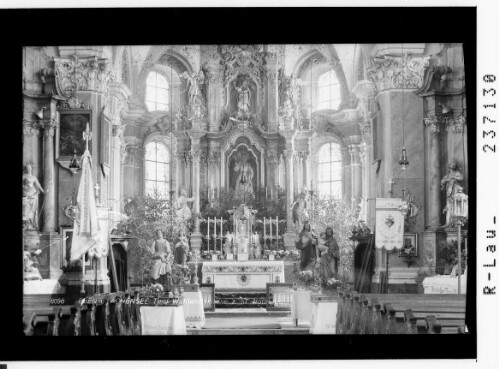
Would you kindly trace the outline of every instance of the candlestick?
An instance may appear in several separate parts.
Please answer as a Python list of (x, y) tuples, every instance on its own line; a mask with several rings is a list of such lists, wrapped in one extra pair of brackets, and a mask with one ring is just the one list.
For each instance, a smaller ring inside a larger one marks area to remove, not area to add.
[(279, 229), (278, 224), (278, 216), (276, 216), (276, 234), (277, 246), (279, 243), (279, 236), (278, 227)]
[(210, 235), (210, 219), (208, 216), (207, 225), (207, 249), (209, 253), (209, 249)]
[(266, 237), (266, 218), (264, 218), (263, 221), (263, 243), (265, 247)]
[(272, 218), (269, 218), (270, 230), (269, 235), (270, 243), (270, 247), (272, 247)]

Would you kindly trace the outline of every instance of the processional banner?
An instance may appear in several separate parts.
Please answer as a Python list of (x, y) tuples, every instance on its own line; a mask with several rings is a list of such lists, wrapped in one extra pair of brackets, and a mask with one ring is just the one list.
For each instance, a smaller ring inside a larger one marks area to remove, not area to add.
[(376, 229), (375, 227), (376, 234), (375, 238), (376, 242), (376, 248), (385, 248), (386, 250), (401, 249), (403, 245), (404, 225), (404, 217), (400, 209), (402, 205), (402, 199), (398, 198), (376, 198)]
[(80, 259), (88, 250), (98, 243), (99, 229), (92, 176), (91, 165), (91, 157), (87, 148), (82, 157), (82, 163), (81, 178), (78, 191), (77, 199), (77, 203), (79, 210), (77, 216), (74, 221), (74, 226), (70, 260), (72, 261)]

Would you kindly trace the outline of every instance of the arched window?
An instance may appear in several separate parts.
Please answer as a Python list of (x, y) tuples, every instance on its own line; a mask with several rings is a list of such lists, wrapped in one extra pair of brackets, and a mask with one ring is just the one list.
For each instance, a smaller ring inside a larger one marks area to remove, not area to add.
[(146, 104), (149, 111), (168, 110), (169, 94), (169, 84), (166, 78), (162, 75), (156, 72), (150, 72), (146, 80)]
[(318, 83), (318, 109), (333, 109), (337, 110), (341, 101), (340, 88), (340, 84), (333, 69), (319, 76)]
[(145, 148), (145, 195), (156, 196), (164, 198), (168, 197), (170, 184), (170, 172), (169, 168), (170, 160), (170, 155), (167, 146), (161, 142), (149, 142)]
[(318, 177), (318, 189), (322, 194), (331, 196), (337, 198), (341, 198), (342, 194), (342, 165), (340, 145), (336, 143), (326, 143), (319, 149), (318, 156), (318, 165), (317, 169)]

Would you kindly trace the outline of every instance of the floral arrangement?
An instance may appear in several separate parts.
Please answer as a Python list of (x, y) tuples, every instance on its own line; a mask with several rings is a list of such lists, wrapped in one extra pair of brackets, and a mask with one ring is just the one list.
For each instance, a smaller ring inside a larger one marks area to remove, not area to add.
[(338, 199), (314, 193), (311, 196), (312, 209), (309, 213), (311, 226), (315, 230), (317, 234), (323, 233), (328, 226), (332, 226), (334, 231), (334, 236), (338, 243), (340, 250), (340, 258), (339, 267), (344, 279), (349, 275), (353, 267), (354, 243), (349, 239), (351, 236), (352, 225), (357, 223), (358, 214), (356, 209), (352, 207), (350, 203), (341, 199)]
[(188, 265), (186, 265), (174, 264), (172, 268), (172, 280), (174, 284), (189, 284), (191, 277), (191, 271)]
[(329, 279), (328, 279), (326, 283), (326, 286), (328, 289), (335, 290), (343, 285), (343, 282), (340, 280), (333, 277)]
[(407, 263), (408, 267), (415, 262), (413, 259), (416, 255), (416, 249), (414, 245), (410, 244), (411, 245), (407, 244), (399, 251), (399, 256), (404, 258), (404, 262)]
[(154, 284), (150, 284), (146, 286), (141, 288), (138, 292), (140, 297), (141, 296), (145, 296), (143, 297), (152, 296), (160, 296), (164, 294), (164, 290), (163, 285), (159, 284), (160, 283), (156, 283)]
[[(122, 230), (137, 240), (129, 243), (129, 249), (130, 273), (135, 282), (139, 282), (147, 279), (152, 269), (153, 261), (151, 253), (151, 247), (156, 236), (157, 229), (162, 230), (165, 238), (170, 241), (174, 239), (180, 229), (185, 227), (185, 223), (178, 219), (176, 215), (176, 207), (171, 205), (170, 200), (163, 197), (156, 193), (156, 194), (144, 196), (139, 196), (135, 198), (129, 198), (124, 201), (124, 210), (126, 214), (126, 218), (117, 224), (115, 232)], [(192, 226), (189, 223), (188, 228)]]

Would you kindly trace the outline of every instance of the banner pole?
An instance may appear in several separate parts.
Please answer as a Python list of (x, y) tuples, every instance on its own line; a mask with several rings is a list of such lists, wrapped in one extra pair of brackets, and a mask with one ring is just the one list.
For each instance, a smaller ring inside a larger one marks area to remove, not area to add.
[(80, 293), (84, 294), (85, 292), (85, 252), (82, 256), (82, 271), (81, 288)]

